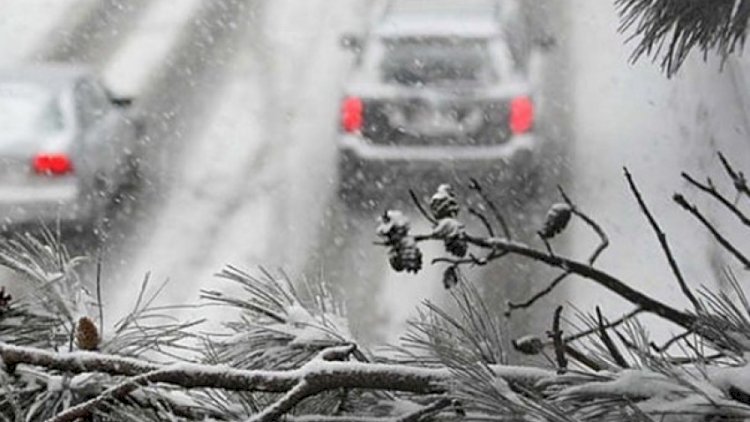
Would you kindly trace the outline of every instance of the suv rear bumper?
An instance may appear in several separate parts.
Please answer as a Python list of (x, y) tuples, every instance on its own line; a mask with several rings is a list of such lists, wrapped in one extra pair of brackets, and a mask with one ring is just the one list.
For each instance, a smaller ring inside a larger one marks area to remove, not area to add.
[(515, 160), (520, 156), (534, 156), (539, 148), (537, 139), (532, 133), (513, 137), (506, 142), (498, 145), (456, 147), (440, 146), (406, 146), (376, 145), (359, 136), (347, 135), (341, 137), (339, 147), (345, 153), (362, 161), (397, 162), (414, 162), (429, 165), (440, 162), (465, 163), (472, 163), (494, 161), (502, 161), (509, 162)]
[(499, 145), (462, 147), (411, 147), (376, 145), (356, 136), (345, 136), (340, 139), (339, 150), (339, 191), (347, 199), (357, 201), (403, 195), (410, 188), (421, 190), (434, 188), (441, 183), (450, 183), (456, 185), (465, 185), (470, 178), (475, 178), (486, 186), (501, 186), (520, 191), (534, 183), (539, 169), (541, 150), (538, 139), (532, 134), (512, 137), (508, 142)]

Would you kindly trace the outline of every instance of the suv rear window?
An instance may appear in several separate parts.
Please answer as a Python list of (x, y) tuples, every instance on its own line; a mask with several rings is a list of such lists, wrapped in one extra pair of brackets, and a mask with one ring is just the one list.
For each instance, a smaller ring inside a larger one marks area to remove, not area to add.
[(386, 50), (381, 63), (381, 68), (383, 80), (388, 83), (411, 86), (452, 84), (459, 83), (477, 83), (486, 82), (495, 77), (488, 51), (487, 41), (482, 40), (420, 39), (412, 40), (385, 40)]

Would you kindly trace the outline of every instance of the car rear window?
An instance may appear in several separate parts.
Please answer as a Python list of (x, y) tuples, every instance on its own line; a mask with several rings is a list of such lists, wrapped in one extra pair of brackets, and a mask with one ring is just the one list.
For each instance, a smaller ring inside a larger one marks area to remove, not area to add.
[(382, 77), (385, 82), (411, 86), (485, 82), (493, 78), (494, 74), (488, 52), (487, 42), (483, 40), (421, 39), (413, 40), (386, 40), (386, 49), (381, 65)]
[(0, 83), (0, 136), (12, 136), (48, 133), (63, 129), (63, 119), (56, 95), (40, 87), (31, 84), (9, 83)]

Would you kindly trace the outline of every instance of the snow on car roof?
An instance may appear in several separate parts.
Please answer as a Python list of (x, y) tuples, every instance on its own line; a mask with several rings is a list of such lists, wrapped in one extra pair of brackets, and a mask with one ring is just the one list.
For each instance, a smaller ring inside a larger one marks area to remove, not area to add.
[(490, 16), (497, 13), (500, 3), (498, 0), (393, 0), (387, 5), (387, 14), (395, 14), (419, 12), (419, 13), (432, 12), (437, 12), (449, 14), (460, 14), (464, 15), (469, 14)]
[(480, 38), (491, 37), (500, 34), (500, 28), (497, 22), (490, 16), (473, 16), (469, 19), (459, 15), (447, 15), (440, 13), (416, 13), (389, 16), (382, 20), (374, 30), (375, 35), (386, 38), (430, 36), (450, 36)]

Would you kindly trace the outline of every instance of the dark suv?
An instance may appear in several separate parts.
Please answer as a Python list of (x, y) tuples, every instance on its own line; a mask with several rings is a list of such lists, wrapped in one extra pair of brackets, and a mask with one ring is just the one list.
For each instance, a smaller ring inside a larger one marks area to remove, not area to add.
[(341, 105), (339, 149), (339, 191), (347, 202), (379, 197), (378, 191), (393, 184), (414, 186), (426, 179), (432, 186), (438, 178), (445, 180), (453, 176), (478, 178), (493, 183), (527, 184), (536, 172), (539, 143), (533, 132), (535, 108), (532, 89), (528, 80), (524, 36), (502, 22), (515, 22), (514, 11), (502, 10), (511, 1), (473, 0), (404, 0), (391, 2), (364, 38), (346, 36), (342, 41), (357, 53), (355, 70), (346, 86)]

